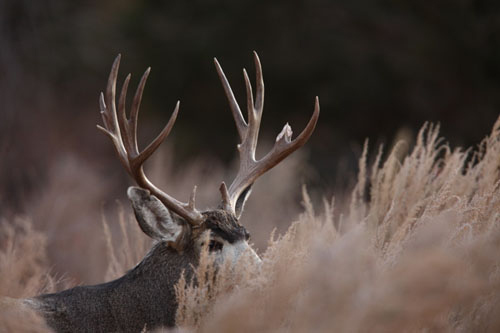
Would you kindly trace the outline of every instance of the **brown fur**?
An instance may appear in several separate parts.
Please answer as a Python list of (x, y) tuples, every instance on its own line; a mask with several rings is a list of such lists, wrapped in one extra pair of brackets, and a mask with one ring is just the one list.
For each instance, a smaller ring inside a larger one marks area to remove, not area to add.
[(193, 270), (198, 264), (200, 252), (195, 243), (208, 229), (231, 243), (237, 240), (248, 238), (248, 232), (238, 221), (234, 215), (223, 210), (204, 211), (205, 221), (198, 226), (192, 227), (178, 216), (173, 217), (178, 223), (182, 223), (183, 231), (176, 242), (157, 242), (137, 266), (118, 279), (94, 286), (80, 286), (57, 293), (42, 295), (26, 300), (26, 304), (35, 309), (44, 316), (50, 326), (58, 332), (138, 332), (145, 328), (174, 327), (177, 304), (174, 287), (183, 272), (189, 282), (192, 278)]
[(249, 232), (242, 226), (234, 215), (222, 209), (216, 209), (218, 210), (207, 211), (203, 213), (205, 219), (203, 223), (192, 229), (193, 231), (192, 239), (198, 238), (201, 234), (207, 230), (209, 230), (220, 237), (232, 243), (236, 241), (249, 238)]

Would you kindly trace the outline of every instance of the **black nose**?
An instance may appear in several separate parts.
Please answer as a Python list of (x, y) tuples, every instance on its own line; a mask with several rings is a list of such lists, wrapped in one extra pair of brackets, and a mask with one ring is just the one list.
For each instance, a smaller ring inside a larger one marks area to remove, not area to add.
[(249, 232), (245, 230), (244, 235), (245, 235), (245, 239), (248, 240), (249, 240), (250, 236), (250, 233)]

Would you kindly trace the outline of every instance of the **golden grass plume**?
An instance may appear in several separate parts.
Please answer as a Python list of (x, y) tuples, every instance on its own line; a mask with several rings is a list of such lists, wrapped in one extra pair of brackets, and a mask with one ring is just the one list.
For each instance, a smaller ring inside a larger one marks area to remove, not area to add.
[(440, 139), (437, 126), (425, 125), (419, 133), (415, 147), (407, 156), (400, 157), (397, 144), (383, 162), (379, 152), (370, 168), (367, 164), (367, 144), (361, 159), (357, 184), (352, 193), (350, 206), (334, 208), (341, 211), (334, 214), (333, 202), (324, 201), (323, 213), (316, 213), (305, 189), (303, 193), (305, 211), (286, 233), (276, 239), (272, 237), (259, 267), (248, 260), (240, 260), (235, 269), (224, 267), (215, 275), (206, 273), (213, 269), (209, 256), (204, 256), (198, 269), (198, 285), (188, 284), (182, 278), (177, 287), (179, 306), (177, 316), (178, 324), (186, 330), (206, 332), (323, 332), (382, 332), (421, 331), (496, 332), (500, 330), (500, 268), (500, 117), (489, 136), (483, 140), (476, 152), (452, 149)]

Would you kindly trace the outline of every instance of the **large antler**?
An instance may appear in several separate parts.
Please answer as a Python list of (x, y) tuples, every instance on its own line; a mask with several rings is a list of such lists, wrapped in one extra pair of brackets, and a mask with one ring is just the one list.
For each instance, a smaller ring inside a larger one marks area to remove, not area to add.
[(127, 76), (122, 87), (118, 103), (118, 115), (115, 100), (115, 95), (117, 77), (121, 55), (118, 55), (114, 62), (109, 76), (105, 96), (101, 91), (100, 100), (100, 110), (105, 127), (96, 126), (107, 135), (112, 141), (122, 164), (126, 170), (139, 186), (150, 191), (151, 194), (155, 196), (169, 209), (185, 219), (191, 224), (195, 225), (200, 223), (203, 219), (202, 215), (195, 207), (195, 201), (196, 185), (187, 204), (179, 201), (165, 193), (152, 184), (146, 176), (143, 169), (143, 164), (147, 160), (166, 138), (170, 132), (175, 122), (179, 108), (179, 100), (167, 124), (160, 133), (143, 151), (139, 152), (137, 141), (137, 122), (139, 109), (145, 84), (150, 71), (150, 67), (146, 70), (141, 79), (133, 99), (130, 115), (130, 119), (127, 119), (125, 107), (127, 90), (131, 75)]
[(243, 71), (246, 86), (247, 100), (248, 124), (245, 120), (226, 77), (218, 61), (214, 58), (215, 65), (229, 102), (230, 106), (241, 141), (237, 147), (239, 151), (240, 159), (240, 163), (239, 170), (234, 180), (228, 189), (223, 182), (220, 188), (225, 208), (230, 209), (235, 212), (238, 199), (243, 193), (249, 189), (256, 179), (267, 171), (275, 166), (288, 156), (307, 142), (315, 128), (319, 115), (319, 100), (317, 96), (315, 102), (315, 106), (313, 114), (307, 125), (297, 138), (291, 140), (292, 134), (292, 130), (288, 123), (284, 127), (277, 137), (273, 148), (264, 157), (259, 160), (255, 160), (255, 155), (264, 102), (264, 85), (261, 64), (257, 54), (254, 50), (254, 58), (256, 70), (256, 89), (255, 104), (254, 102), (251, 84), (245, 69)]

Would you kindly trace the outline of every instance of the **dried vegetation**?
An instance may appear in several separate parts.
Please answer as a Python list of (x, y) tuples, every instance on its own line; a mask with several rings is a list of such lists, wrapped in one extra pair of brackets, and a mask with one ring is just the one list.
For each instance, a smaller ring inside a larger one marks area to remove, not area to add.
[[(369, 158), (367, 143), (360, 159), (357, 183), (348, 200), (341, 198), (336, 202), (350, 202), (336, 206), (334, 200), (325, 200), (320, 204), (313, 203), (303, 188), (303, 211), (288, 228), (294, 212), (290, 194), (301, 163), (293, 162), (288, 174), (272, 172), (278, 181), (269, 180), (265, 195), (273, 195), (273, 200), (260, 200), (257, 188), (248, 206), (244, 223), (256, 234), (263, 261), (259, 268), (243, 257), (234, 268), (224, 264), (215, 275), (211, 257), (205, 252), (197, 272), (198, 284), (194, 286), (181, 279), (177, 285), (179, 331), (224, 332), (332, 332), (398, 332), (405, 331), (500, 332), (500, 166), (500, 117), (489, 136), (474, 150), (452, 149), (439, 138), (438, 127), (427, 124), (420, 132), (415, 145), (408, 154), (402, 154), (398, 143), (385, 157), (381, 149), (373, 158)], [(60, 288), (50, 276), (54, 259), (46, 251), (46, 228), (22, 219), (1, 223), (0, 264), (0, 295), (14, 297), (27, 297), (42, 291)], [(109, 279), (120, 275), (139, 260), (149, 245), (128, 210), (117, 214), (103, 213), (108, 219), (100, 246), (108, 248), (109, 266), (96, 273)], [(188, 191), (193, 183), (204, 184), (203, 179), (221, 179), (224, 174), (220, 168), (202, 170), (193, 166), (177, 174), (169, 170), (163, 179), (180, 191)], [(7, 310), (0, 312), (0, 331), (41, 331), (39, 318), (22, 315), (23, 321), (11, 314), (16, 304), (14, 299), (3, 299), (0, 305)], [(269, 218), (278, 229), (264, 246), (261, 210), (271, 213)], [(200, 191), (200, 202), (213, 205), (211, 194), (218, 184), (206, 184), (211, 193)], [(282, 204), (291, 209), (272, 216), (273, 208)], [(92, 258), (79, 258), (81, 267), (91, 266)], [(101, 225), (84, 234), (103, 234)], [(27, 322), (27, 327), (12, 326)]]
[(252, 266), (250, 262), (239, 261), (237, 269), (224, 268), (214, 278), (208, 257), (200, 266), (198, 276), (203, 282), (197, 286), (187, 285), (182, 279), (178, 285), (179, 308), (177, 318), (181, 327), (207, 332), (281, 332), (333, 331), (344, 332), (386, 332), (419, 331), (496, 332), (500, 330), (500, 270), (500, 118), (491, 132), (475, 152), (450, 149), (438, 136), (438, 126), (424, 125), (410, 154), (402, 157), (398, 154), (400, 145), (396, 145), (382, 164), (382, 152), (376, 156), (371, 167), (367, 166), (367, 144), (360, 160), (358, 180), (349, 207), (335, 208), (333, 202), (324, 201), (322, 213), (316, 213), (305, 189), (303, 193), (304, 211), (283, 236), (271, 239), (267, 250), (262, 254), (263, 262), (261, 267)]

